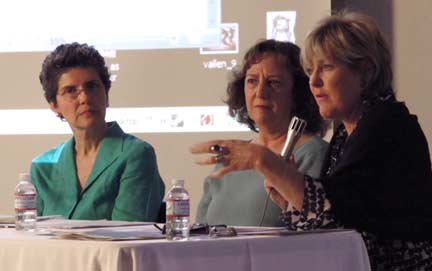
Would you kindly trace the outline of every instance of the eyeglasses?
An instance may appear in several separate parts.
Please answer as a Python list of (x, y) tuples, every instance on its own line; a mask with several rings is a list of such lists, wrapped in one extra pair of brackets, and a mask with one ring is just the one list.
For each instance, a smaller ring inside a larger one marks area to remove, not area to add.
[[(227, 227), (226, 225), (219, 225), (197, 224), (192, 224), (190, 227), (190, 235), (207, 235), (211, 237), (227, 237), (236, 236), (236, 234), (235, 229), (231, 227)], [(154, 224), (154, 227), (161, 231), (162, 234), (166, 234), (166, 226), (161, 227), (157, 224)]]
[(72, 99), (77, 99), (82, 92), (85, 91), (87, 95), (94, 95), (104, 88), (103, 84), (99, 81), (95, 80), (90, 80), (92, 81), (85, 82), (84, 87), (80, 88), (76, 86), (72, 85), (68, 85), (58, 90), (57, 95), (60, 96), (64, 97), (67, 99), (74, 100)]

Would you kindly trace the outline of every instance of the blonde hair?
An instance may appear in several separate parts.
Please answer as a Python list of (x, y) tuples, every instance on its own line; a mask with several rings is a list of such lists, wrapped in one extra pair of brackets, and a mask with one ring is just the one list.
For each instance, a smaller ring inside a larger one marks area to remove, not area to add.
[(366, 101), (383, 96), (394, 95), (392, 87), (392, 79), (393, 75), (391, 65), (391, 56), (388, 45), (374, 20), (370, 17), (364, 14), (351, 12), (342, 12), (342, 13), (330, 16), (320, 21), (316, 27), (308, 34), (301, 55), (301, 60), (303, 68), (307, 70), (311, 67), (315, 58), (325, 56), (347, 65), (353, 70), (362, 74), (362, 89), (363, 87), (362, 99)]

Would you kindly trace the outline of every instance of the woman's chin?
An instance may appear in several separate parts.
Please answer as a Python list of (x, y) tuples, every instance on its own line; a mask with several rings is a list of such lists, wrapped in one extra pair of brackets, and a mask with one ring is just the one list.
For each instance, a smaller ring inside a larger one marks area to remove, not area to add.
[(334, 115), (332, 111), (325, 108), (320, 108), (319, 112), (320, 112), (321, 117), (324, 119), (334, 119)]
[(77, 124), (75, 125), (81, 129), (89, 129), (101, 126), (102, 125), (105, 123), (105, 120), (103, 120), (95, 118), (84, 118), (75, 123)]

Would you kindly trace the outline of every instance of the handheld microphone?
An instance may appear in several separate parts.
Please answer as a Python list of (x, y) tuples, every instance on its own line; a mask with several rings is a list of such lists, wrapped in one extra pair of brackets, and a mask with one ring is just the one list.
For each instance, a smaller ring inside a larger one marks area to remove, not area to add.
[(297, 141), (300, 137), (304, 131), (307, 124), (307, 121), (302, 119), (295, 116), (292, 118), (288, 128), (287, 136), (284, 147), (283, 148), (280, 155), (286, 160), (291, 156), (292, 152)]
[[(294, 116), (292, 118), (288, 128), (287, 137), (283, 148), (280, 155), (284, 160), (288, 160), (291, 155), (295, 145), (298, 140), (304, 131), (307, 124), (307, 121)], [(264, 210), (261, 219), (259, 223), (259, 226), (261, 226), (264, 220), (268, 204), (268, 201), (271, 193), (273, 192), (274, 188), (272, 187), (267, 195), (264, 205)]]

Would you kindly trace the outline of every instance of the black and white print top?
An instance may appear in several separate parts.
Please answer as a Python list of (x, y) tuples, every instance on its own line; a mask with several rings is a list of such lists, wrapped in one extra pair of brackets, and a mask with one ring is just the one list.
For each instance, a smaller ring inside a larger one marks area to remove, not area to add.
[[(432, 243), (428, 241), (420, 242), (405, 241), (397, 240), (381, 240), (371, 233), (363, 231), (360, 231), (368, 251), (372, 270), (390, 270), (394, 271), (432, 270)], [(344, 228), (343, 223), (336, 218), (332, 211), (332, 207), (330, 202), (326, 196), (326, 192), (323, 185), (320, 180), (316, 180), (305, 174), (305, 186), (303, 206), (301, 210), (297, 210), (291, 205), (282, 213), (281, 218), (288, 229), (296, 231), (306, 231), (315, 229), (336, 228)], [(342, 125), (335, 133), (332, 143), (329, 148), (329, 161), (326, 168), (322, 171), (325, 176), (331, 175), (332, 171), (335, 167), (339, 158), (343, 152), (344, 145), (348, 136), (345, 129)]]

